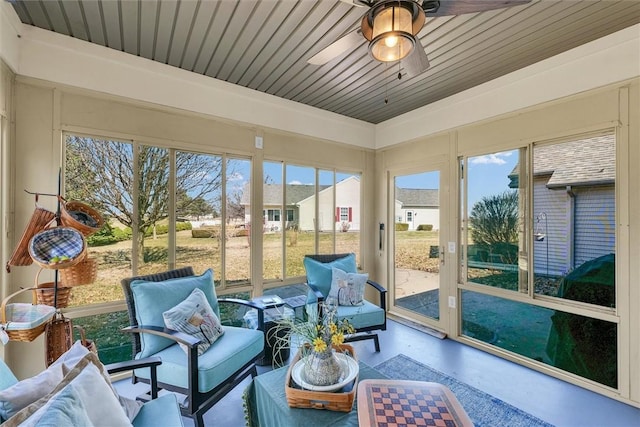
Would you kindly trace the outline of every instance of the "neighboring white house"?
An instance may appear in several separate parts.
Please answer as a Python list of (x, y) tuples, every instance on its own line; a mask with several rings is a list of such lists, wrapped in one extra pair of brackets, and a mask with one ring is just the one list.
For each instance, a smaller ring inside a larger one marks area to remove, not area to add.
[[(360, 205), (360, 179), (356, 176), (351, 176), (335, 184), (335, 211), (333, 207), (334, 187), (330, 186), (321, 189), (319, 193), (319, 207), (318, 212), (317, 227), (319, 231), (329, 231), (333, 229), (339, 231), (345, 229), (345, 231), (359, 231), (361, 210)], [(315, 198), (311, 196), (299, 201), (298, 204), (300, 215), (299, 225), (301, 230), (314, 230), (315, 220)]]
[(395, 195), (395, 212), (396, 222), (409, 224), (409, 230), (416, 230), (419, 225), (432, 225), (434, 230), (439, 230), (439, 191), (436, 189), (418, 189), (396, 188)]
[(533, 189), (534, 195), (533, 207), (534, 227), (533, 231), (534, 270), (536, 274), (561, 276), (587, 261), (606, 254), (615, 253), (615, 136), (611, 134), (558, 144), (534, 146), (533, 155), (534, 178)]
[[(282, 216), (283, 188), (282, 184), (263, 184), (263, 226), (265, 231), (280, 231), (284, 224), (285, 228), (296, 227), (302, 231), (313, 231), (317, 227), (319, 231), (342, 230), (344, 226), (350, 231), (360, 231), (360, 179), (355, 176), (351, 176), (335, 184), (335, 210), (333, 198), (334, 194), (334, 186), (321, 185), (319, 189), (319, 208), (317, 222), (315, 215), (315, 185), (291, 184), (284, 186), (286, 197), (284, 217)], [(247, 207), (251, 199), (248, 183), (244, 188), (241, 203)], [(245, 221), (248, 225), (251, 221), (249, 209), (245, 209)]]

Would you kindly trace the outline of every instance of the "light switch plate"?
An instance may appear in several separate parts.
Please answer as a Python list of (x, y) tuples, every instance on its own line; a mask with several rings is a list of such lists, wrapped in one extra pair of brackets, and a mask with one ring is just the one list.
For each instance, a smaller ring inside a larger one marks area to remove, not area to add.
[(456, 306), (456, 297), (454, 296), (449, 296), (448, 299), (448, 304), (449, 308), (455, 308)]
[(454, 242), (448, 242), (448, 252), (451, 253), (455, 253), (456, 251), (456, 243)]
[(255, 147), (258, 149), (263, 149), (263, 137), (260, 136), (256, 136), (255, 139)]

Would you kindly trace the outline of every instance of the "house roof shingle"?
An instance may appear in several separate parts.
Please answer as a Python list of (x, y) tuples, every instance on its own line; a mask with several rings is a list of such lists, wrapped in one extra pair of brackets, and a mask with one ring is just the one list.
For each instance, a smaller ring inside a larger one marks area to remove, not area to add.
[[(613, 134), (599, 136), (557, 144), (535, 146), (533, 152), (533, 176), (539, 176), (550, 175), (546, 185), (549, 188), (563, 188), (567, 186), (580, 186), (610, 184), (615, 182), (615, 138)], [(509, 176), (511, 180), (510, 188), (518, 188), (517, 180), (519, 172), (519, 162)]]
[(411, 206), (416, 207), (439, 207), (439, 191), (436, 189), (420, 189), (396, 188), (396, 199), (402, 203), (403, 207)]

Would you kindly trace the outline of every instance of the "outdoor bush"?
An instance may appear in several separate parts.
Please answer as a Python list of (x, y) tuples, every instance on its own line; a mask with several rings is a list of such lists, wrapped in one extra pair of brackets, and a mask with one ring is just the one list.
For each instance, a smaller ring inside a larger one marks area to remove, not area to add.
[(408, 231), (409, 225), (408, 223), (395, 223), (395, 231)]
[(87, 245), (90, 247), (104, 246), (131, 239), (131, 230), (132, 229), (128, 228), (124, 230), (117, 227), (112, 227), (107, 223), (102, 229), (87, 238)]
[(431, 224), (421, 224), (417, 226), (417, 231), (432, 231), (433, 229), (433, 225)]
[[(168, 224), (159, 224), (161, 225), (156, 225), (155, 230), (156, 235), (160, 235), (167, 234), (169, 229)], [(176, 222), (176, 231), (190, 230), (192, 227), (190, 222)], [(154, 227), (148, 227), (145, 231), (145, 237), (153, 236), (154, 231)]]
[(191, 234), (193, 238), (209, 238), (218, 237), (220, 233), (220, 227), (212, 226), (207, 227), (203, 227), (191, 230)]

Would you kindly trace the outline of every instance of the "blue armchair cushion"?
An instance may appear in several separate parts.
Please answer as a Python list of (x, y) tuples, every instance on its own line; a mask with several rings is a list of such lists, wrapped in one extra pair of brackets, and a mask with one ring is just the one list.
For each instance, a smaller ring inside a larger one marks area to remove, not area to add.
[(146, 402), (132, 422), (133, 427), (183, 427), (182, 417), (180, 411), (175, 409), (179, 407), (175, 393), (168, 393), (160, 396), (156, 399)]
[(364, 299), (365, 287), (368, 278), (368, 274), (348, 273), (338, 268), (334, 267), (332, 269), (332, 281), (329, 296), (335, 298), (339, 305), (348, 306), (357, 306), (362, 305)]
[[(214, 285), (213, 270), (209, 269), (199, 276), (191, 276), (178, 278), (157, 282), (141, 280), (135, 280), (130, 283), (136, 311), (136, 320), (139, 325), (160, 326), (164, 325), (163, 313), (169, 310), (183, 301), (197, 288), (203, 291), (206, 298), (214, 313), (219, 317), (219, 307)], [(151, 356), (175, 343), (174, 341), (158, 336), (140, 333), (141, 351), (137, 357), (141, 358)]]
[[(264, 343), (264, 335), (262, 331), (223, 325), (224, 333), (205, 353), (198, 357), (199, 392), (206, 392), (211, 390), (228, 379), (229, 375), (235, 372), (263, 351)], [(177, 344), (156, 352), (156, 356), (160, 357), (163, 363), (157, 368), (158, 381), (181, 387), (188, 387), (188, 380), (189, 374), (188, 369), (187, 356)], [(146, 379), (150, 378), (148, 369), (135, 369), (135, 375)]]
[[(168, 328), (189, 334), (201, 340), (201, 342), (198, 346), (198, 356), (202, 355), (224, 332), (219, 319), (213, 311), (207, 300), (203, 291), (196, 287), (186, 299), (163, 314), (165, 324)], [(186, 345), (180, 343), (180, 345), (186, 353), (188, 349)]]
[(338, 306), (337, 313), (338, 318), (342, 319), (346, 318), (356, 329), (385, 324), (385, 313), (383, 309), (377, 305), (364, 300), (362, 305), (358, 306)]
[[(355, 254), (351, 254), (328, 263), (323, 263), (311, 258), (305, 257), (303, 261), (306, 273), (308, 284), (317, 286), (322, 294), (326, 298), (330, 292), (332, 280), (332, 268), (338, 268), (348, 273), (357, 273), (356, 259)], [(309, 292), (307, 303), (312, 303), (316, 302), (316, 298), (313, 292)]]

